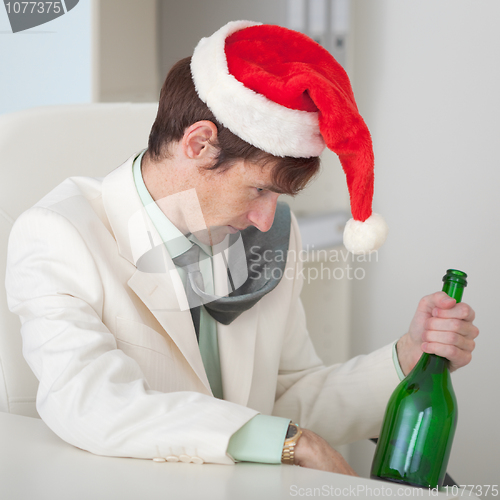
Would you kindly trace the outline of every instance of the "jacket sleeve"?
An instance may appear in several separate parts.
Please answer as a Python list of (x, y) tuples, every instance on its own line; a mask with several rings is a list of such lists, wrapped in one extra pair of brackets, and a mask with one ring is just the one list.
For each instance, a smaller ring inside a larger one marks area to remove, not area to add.
[(303, 281), (301, 259), (297, 257), (302, 246), (296, 218), (292, 217), (289, 266), (293, 266), (294, 283), (285, 338), (281, 355), (275, 404), (273, 414), (279, 416), (289, 418), (324, 437), (332, 446), (344, 444), (358, 440), (378, 436), (387, 402), (392, 392), (399, 382), (392, 358), (392, 344), (366, 355), (358, 356), (344, 363), (325, 367), (317, 355), (307, 331), (305, 314), (300, 298)]
[(75, 227), (64, 216), (45, 208), (34, 208), (23, 214), (14, 225), (9, 242), (6, 284), (10, 310), (21, 317), (24, 357), (40, 382), (37, 397), (37, 410), (44, 421), (60, 437), (73, 445), (99, 455), (144, 458), (178, 456), (198, 457), (207, 462), (226, 464), (234, 463), (226, 453), (230, 436), (258, 413), (251, 409), (195, 392), (181, 392), (165, 393), (151, 390), (138, 364), (118, 349), (114, 335), (107, 328), (102, 319), (104, 301), (112, 299), (104, 293), (103, 282), (108, 278), (97, 266), (85, 242)]

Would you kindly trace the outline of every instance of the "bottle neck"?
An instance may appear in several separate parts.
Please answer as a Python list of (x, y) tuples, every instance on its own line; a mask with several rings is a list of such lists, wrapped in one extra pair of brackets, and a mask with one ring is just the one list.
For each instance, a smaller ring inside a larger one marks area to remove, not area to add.
[[(444, 371), (448, 371), (449, 365), (449, 360), (435, 354), (423, 353), (418, 363), (419, 368), (420, 370), (430, 374), (434, 374), (443, 373)], [(443, 291), (456, 300), (457, 303), (461, 302), (464, 290), (464, 286), (462, 284), (452, 281), (444, 281), (443, 287), (442, 291)]]
[(445, 276), (443, 278), (443, 291), (456, 300), (457, 303), (461, 302), (464, 289), (467, 285), (467, 274), (461, 271), (454, 269), (448, 269)]
[(443, 357), (433, 354), (423, 353), (420, 359), (417, 364), (420, 371), (425, 372), (429, 374), (440, 374), (449, 369), (449, 360)]
[(456, 300), (457, 303), (461, 302), (464, 290), (464, 289), (463, 285), (453, 282), (445, 282), (442, 291), (443, 291)]
[[(423, 353), (411, 372), (406, 379), (410, 380), (420, 376), (424, 372), (429, 375), (438, 374), (448, 374), (445, 378), (449, 378), (449, 360), (434, 354)], [(452, 269), (448, 269), (446, 274), (443, 278), (444, 283), (442, 290), (448, 295), (456, 300), (457, 303), (461, 302), (464, 289), (467, 284), (466, 280), (467, 276), (464, 272)], [(429, 380), (432, 380), (432, 377), (425, 377)]]
[[(449, 360), (445, 358), (432, 354), (425, 353), (421, 360), (422, 366), (426, 365), (423, 369), (431, 373), (440, 373), (449, 368)], [(458, 282), (451, 279), (449, 281), (445, 276), (442, 290), (448, 295), (456, 300), (456, 304), (461, 302), (464, 290), (464, 282)], [(459, 271), (455, 271), (453, 272), (458, 273), (466, 277), (466, 274)]]

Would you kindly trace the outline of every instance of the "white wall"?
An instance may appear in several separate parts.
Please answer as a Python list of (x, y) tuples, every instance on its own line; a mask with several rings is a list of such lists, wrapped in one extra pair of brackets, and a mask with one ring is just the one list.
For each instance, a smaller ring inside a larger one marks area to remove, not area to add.
[(22, 32), (12, 33), (6, 11), (2, 4), (0, 8), (0, 114), (43, 105), (91, 102), (91, 0), (81, 0), (73, 9), (62, 16), (50, 22)]
[(212, 0), (208, 1), (192, 0), (159, 0), (159, 19), (162, 27), (160, 31), (160, 40), (161, 48), (160, 61), (163, 80), (171, 66), (180, 59), (192, 55), (194, 49), (199, 40), (203, 37), (209, 36), (223, 25), (230, 21), (242, 19), (272, 24), (283, 24), (286, 19), (286, 0), (254, 0), (250, 1), (240, 0)]
[[(440, 289), (442, 276), (447, 268), (458, 268), (470, 274), (464, 300), (474, 307), (481, 332), (472, 364), (454, 374), (453, 381), (460, 408), (459, 421), (449, 468), (457, 483), (476, 484), (498, 484), (500, 465), (500, 433), (498, 429), (500, 365), (500, 336), (497, 313), (499, 295), (500, 271), (497, 264), (500, 241), (500, 173), (498, 153), (500, 134), (500, 3), (496, 0), (354, 0), (354, 86), (359, 106), (372, 132), (375, 147), (376, 165), (375, 209), (386, 217), (390, 228), (388, 241), (379, 253), (379, 262), (369, 265), (365, 281), (355, 285), (353, 300), (353, 354), (369, 351), (405, 333), (418, 301), (422, 296)], [(350, 457), (356, 467), (367, 469), (369, 461), (354, 450)], [(363, 445), (358, 451), (367, 452)]]
[(160, 87), (158, 57), (157, 0), (92, 0), (95, 6), (93, 23), (94, 39), (93, 66), (94, 70), (94, 100), (98, 102), (154, 102), (158, 100)]

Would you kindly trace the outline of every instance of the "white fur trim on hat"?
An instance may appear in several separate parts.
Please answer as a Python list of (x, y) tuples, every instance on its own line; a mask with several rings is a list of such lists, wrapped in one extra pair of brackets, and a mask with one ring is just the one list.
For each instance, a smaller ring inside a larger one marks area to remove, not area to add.
[(388, 233), (388, 227), (383, 217), (373, 212), (370, 217), (363, 222), (354, 219), (350, 219), (345, 226), (343, 239), (345, 247), (354, 254), (364, 254), (378, 249), (384, 242)]
[(225, 40), (230, 34), (248, 27), (260, 24), (248, 21), (234, 21), (225, 25), (211, 36), (200, 40), (192, 56), (191, 71), (196, 90), (201, 100), (206, 103), (218, 121), (242, 139), (260, 149), (276, 156), (307, 157), (319, 156), (326, 147), (318, 124), (318, 113), (289, 109), (274, 102), (246, 87), (233, 76), (229, 74), (225, 52)]

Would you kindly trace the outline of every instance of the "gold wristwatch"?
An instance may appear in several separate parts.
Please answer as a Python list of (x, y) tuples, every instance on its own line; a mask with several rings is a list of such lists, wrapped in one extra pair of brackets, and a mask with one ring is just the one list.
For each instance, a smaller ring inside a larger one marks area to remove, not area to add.
[(302, 434), (302, 430), (300, 428), (297, 424), (290, 423), (288, 429), (285, 440), (282, 453), (282, 464), (294, 465), (295, 447), (299, 439)]

